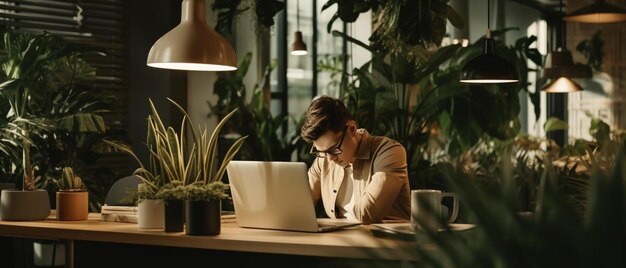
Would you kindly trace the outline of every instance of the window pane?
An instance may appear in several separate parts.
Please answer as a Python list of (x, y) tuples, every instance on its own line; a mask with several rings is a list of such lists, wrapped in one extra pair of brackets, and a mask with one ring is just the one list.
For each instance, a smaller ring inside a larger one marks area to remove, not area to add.
[[(311, 47), (313, 46), (312, 41), (313, 27), (312, 22), (313, 12), (312, 8), (313, 0), (300, 0), (296, 1), (287, 1), (288, 19), (288, 28), (287, 35), (288, 45), (287, 50), (291, 52), (293, 43), (295, 38), (294, 34), (297, 30), (302, 32), (303, 40), (307, 46), (308, 54), (299, 56), (288, 54), (287, 77), (288, 114), (293, 117), (299, 118), (305, 111), (312, 96), (312, 80), (313, 76)], [(289, 128), (293, 129), (291, 125)]]

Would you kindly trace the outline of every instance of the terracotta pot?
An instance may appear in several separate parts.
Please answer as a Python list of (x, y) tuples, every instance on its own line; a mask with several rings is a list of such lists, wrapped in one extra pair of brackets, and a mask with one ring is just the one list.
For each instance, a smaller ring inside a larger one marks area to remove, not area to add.
[(57, 220), (64, 221), (76, 221), (87, 220), (88, 216), (88, 192), (84, 191), (80, 192), (62, 191), (58, 191), (56, 194), (56, 212)]

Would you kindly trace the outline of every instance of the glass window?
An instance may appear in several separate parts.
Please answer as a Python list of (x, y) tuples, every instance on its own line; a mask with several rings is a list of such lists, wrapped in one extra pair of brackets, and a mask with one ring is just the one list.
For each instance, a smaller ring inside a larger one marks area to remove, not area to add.
[[(348, 44), (347, 48), (344, 53), (344, 39), (327, 32), (328, 23), (336, 12), (336, 4), (322, 12), (322, 6), (328, 1), (322, 0), (300, 0), (286, 2), (286, 26), (284, 22), (285, 11), (277, 15), (277, 22), (271, 32), (270, 58), (280, 63), (271, 76), (272, 105), (271, 110), (275, 113), (287, 113), (291, 118), (300, 119), (308, 107), (314, 95), (327, 95), (341, 98), (339, 84), (344, 66), (344, 58), (348, 60), (346, 68), (349, 73), (355, 67), (359, 67), (371, 59), (371, 53), (364, 49), (355, 45)], [(344, 29), (344, 23), (340, 20), (335, 21), (331, 30), (343, 32), (367, 44), (371, 31), (372, 20), (370, 12), (360, 15), (358, 21), (347, 25), (347, 29)], [(296, 31), (302, 32), (303, 40), (307, 46), (308, 54), (300, 56), (291, 55), (292, 45), (294, 41)], [(329, 67), (329, 63), (335, 71), (326, 70), (319, 72), (321, 64)], [(317, 41), (314, 45), (313, 32), (317, 30)], [(290, 120), (288, 131), (292, 131), (294, 126)], [(286, 92), (282, 87), (284, 79), (286, 80)], [(317, 54), (313, 53), (316, 46)], [(284, 106), (288, 111), (282, 111)], [(342, 56), (345, 52), (349, 56)], [(282, 102), (286, 100), (286, 105)]]

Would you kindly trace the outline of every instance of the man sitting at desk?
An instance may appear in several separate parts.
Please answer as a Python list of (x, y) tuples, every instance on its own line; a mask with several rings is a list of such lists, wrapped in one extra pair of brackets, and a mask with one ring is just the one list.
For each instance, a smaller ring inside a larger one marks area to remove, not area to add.
[(311, 154), (316, 157), (308, 171), (309, 181), (315, 204), (321, 199), (326, 213), (330, 218), (344, 218), (361, 221), (364, 225), (390, 219), (397, 220), (410, 220), (410, 190), (407, 173), (406, 151), (401, 144), (387, 137), (370, 135), (365, 129), (358, 129), (356, 124), (345, 105), (340, 100), (326, 96), (319, 96), (313, 100), (305, 115), (305, 121), (301, 131), (301, 136), (307, 143), (313, 143)]

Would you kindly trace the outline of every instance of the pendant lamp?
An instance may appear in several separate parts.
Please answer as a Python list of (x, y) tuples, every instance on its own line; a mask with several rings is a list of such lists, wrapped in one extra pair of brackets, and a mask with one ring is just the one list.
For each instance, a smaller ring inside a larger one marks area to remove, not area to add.
[(607, 3), (603, 0), (594, 0), (593, 4), (586, 6), (571, 13), (564, 18), (565, 20), (569, 21), (585, 23), (612, 23), (617, 22), (626, 21), (626, 9), (613, 5)]
[(292, 48), (291, 55), (299, 56), (306, 55), (308, 54), (306, 45), (303, 40), (302, 32), (300, 31), (299, 30), (299, 2), (298, 0), (296, 1), (297, 7), (297, 15), (296, 22), (297, 30), (294, 35), (294, 41), (292, 45)]
[[(551, 52), (547, 55), (546, 60), (545, 67), (542, 72), (542, 79), (548, 79), (552, 80), (541, 90), (547, 93), (565, 93), (582, 91), (584, 89), (570, 78), (592, 78), (592, 70), (588, 65), (574, 64), (573, 58), (571, 52), (565, 48), (565, 36), (563, 28), (563, 23), (560, 23), (562, 39), (561, 37), (562, 46)], [(563, 14), (563, 1), (560, 0), (560, 14)]]
[(566, 77), (560, 77), (556, 79), (554, 79), (546, 86), (541, 90), (545, 92), (548, 93), (565, 93), (578, 92), (584, 90), (581, 86), (571, 79)]
[(542, 72), (542, 77), (545, 79), (555, 79), (560, 77), (577, 78), (592, 78), (592, 72), (591, 68), (587, 65), (579, 64), (575, 64), (571, 53), (569, 50), (559, 47), (556, 51), (552, 51), (547, 55), (546, 60), (545, 67)]
[(494, 53), (495, 42), (491, 37), (491, 31), (489, 27), (490, 15), (490, 0), (488, 0), (488, 23), (487, 32), (483, 42), (483, 54), (469, 61), (462, 69), (460, 80), (461, 83), (478, 84), (512, 83), (518, 82), (518, 78), (517, 71), (513, 65), (501, 57)]
[(181, 23), (158, 39), (150, 49), (147, 60), (147, 65), (151, 67), (168, 69), (198, 71), (229, 71), (236, 70), (236, 55), (234, 49), (228, 41), (214, 30), (208, 26), (206, 19), (206, 5), (205, 0), (182, 0)]

